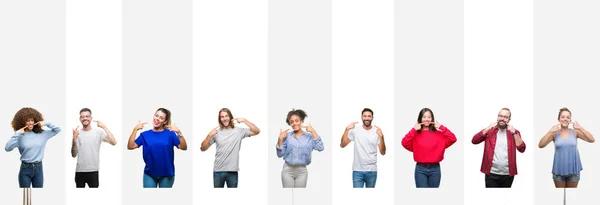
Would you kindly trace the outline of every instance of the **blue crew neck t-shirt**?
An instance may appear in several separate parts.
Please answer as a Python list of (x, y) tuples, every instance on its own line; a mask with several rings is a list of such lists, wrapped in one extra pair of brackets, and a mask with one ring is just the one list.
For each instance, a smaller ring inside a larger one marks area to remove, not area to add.
[(174, 157), (174, 147), (179, 145), (180, 141), (176, 134), (169, 130), (165, 129), (159, 132), (156, 132), (152, 130), (148, 130), (141, 133), (135, 141), (137, 145), (143, 149), (143, 157), (145, 164), (144, 173), (152, 177), (175, 176)]

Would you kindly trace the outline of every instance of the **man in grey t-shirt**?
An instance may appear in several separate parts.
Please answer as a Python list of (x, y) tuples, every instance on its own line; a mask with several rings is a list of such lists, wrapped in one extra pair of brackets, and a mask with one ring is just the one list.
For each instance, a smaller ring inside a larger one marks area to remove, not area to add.
[(347, 146), (351, 141), (354, 141), (354, 150), (353, 175), (353, 188), (374, 188), (376, 183), (377, 175), (377, 149), (379, 148), (381, 155), (385, 155), (386, 151), (386, 148), (384, 140), (384, 136), (380, 128), (372, 125), (373, 115), (373, 110), (366, 108), (362, 110), (361, 119), (364, 125), (357, 127), (354, 126), (359, 122), (354, 122), (347, 126), (341, 140), (340, 146), (343, 148)]
[[(101, 121), (93, 120), (91, 110), (87, 108), (80, 109), (80, 121), (83, 127), (79, 130), (79, 126), (73, 130), (73, 138), (71, 152), (73, 158), (77, 157), (77, 161), (75, 179), (77, 189), (78, 188), (85, 188), (85, 183), (91, 188), (98, 188), (99, 184), (99, 156), (100, 148), (102, 141), (107, 142), (112, 145), (116, 145), (116, 141), (113, 135)], [(100, 129), (91, 127), (91, 121), (98, 123), (96, 124)]]
[[(213, 172), (213, 180), (215, 188), (224, 188), (226, 182), (228, 188), (237, 188), (238, 181), (239, 161), (239, 155), (242, 139), (259, 134), (260, 130), (251, 122), (243, 118), (233, 118), (230, 109), (224, 108), (219, 111), (219, 127), (212, 129), (206, 138), (202, 143), (201, 147), (201, 151), (205, 151), (213, 144), (217, 143)], [(243, 128), (235, 127), (233, 121), (246, 124), (249, 128)]]

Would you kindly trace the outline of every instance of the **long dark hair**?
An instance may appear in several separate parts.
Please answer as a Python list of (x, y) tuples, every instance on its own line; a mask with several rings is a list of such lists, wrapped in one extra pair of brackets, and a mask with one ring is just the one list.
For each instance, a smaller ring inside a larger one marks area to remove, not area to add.
[[(221, 129), (230, 128), (234, 128), (233, 117), (232, 113), (231, 112), (228, 108), (223, 108), (219, 111), (218, 118), (218, 123)], [(220, 116), (222, 112), (226, 112), (229, 116), (230, 118), (230, 122), (228, 126), (226, 128), (224, 125), (221, 121), (220, 118)]]
[[(419, 113), (417, 121), (419, 122), (417, 123), (422, 123), (422, 118), (426, 112), (430, 112), (431, 116), (431, 122), (428, 128), (429, 128), (430, 131), (437, 131), (435, 127), (435, 120), (434, 115), (431, 109), (427, 108), (423, 108)], [(421, 132), (422, 128), (421, 130), (416, 131), (418, 132)]]

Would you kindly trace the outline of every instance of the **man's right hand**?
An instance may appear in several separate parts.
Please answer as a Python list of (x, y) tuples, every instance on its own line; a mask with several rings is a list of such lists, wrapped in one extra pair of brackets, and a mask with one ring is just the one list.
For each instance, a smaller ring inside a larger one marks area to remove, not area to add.
[(350, 124), (345, 128), (348, 130), (356, 128), (355, 127), (355, 125), (359, 122), (354, 122)]
[(73, 141), (74, 143), (77, 139), (80, 132), (78, 128), (80, 127), (78, 126), (74, 129), (73, 130)]

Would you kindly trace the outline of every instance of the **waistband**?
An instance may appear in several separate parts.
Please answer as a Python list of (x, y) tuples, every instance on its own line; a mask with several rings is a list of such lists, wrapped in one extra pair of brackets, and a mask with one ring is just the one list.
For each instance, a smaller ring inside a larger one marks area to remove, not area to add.
[(439, 163), (417, 163), (417, 165), (424, 166), (438, 166), (441, 164)]

